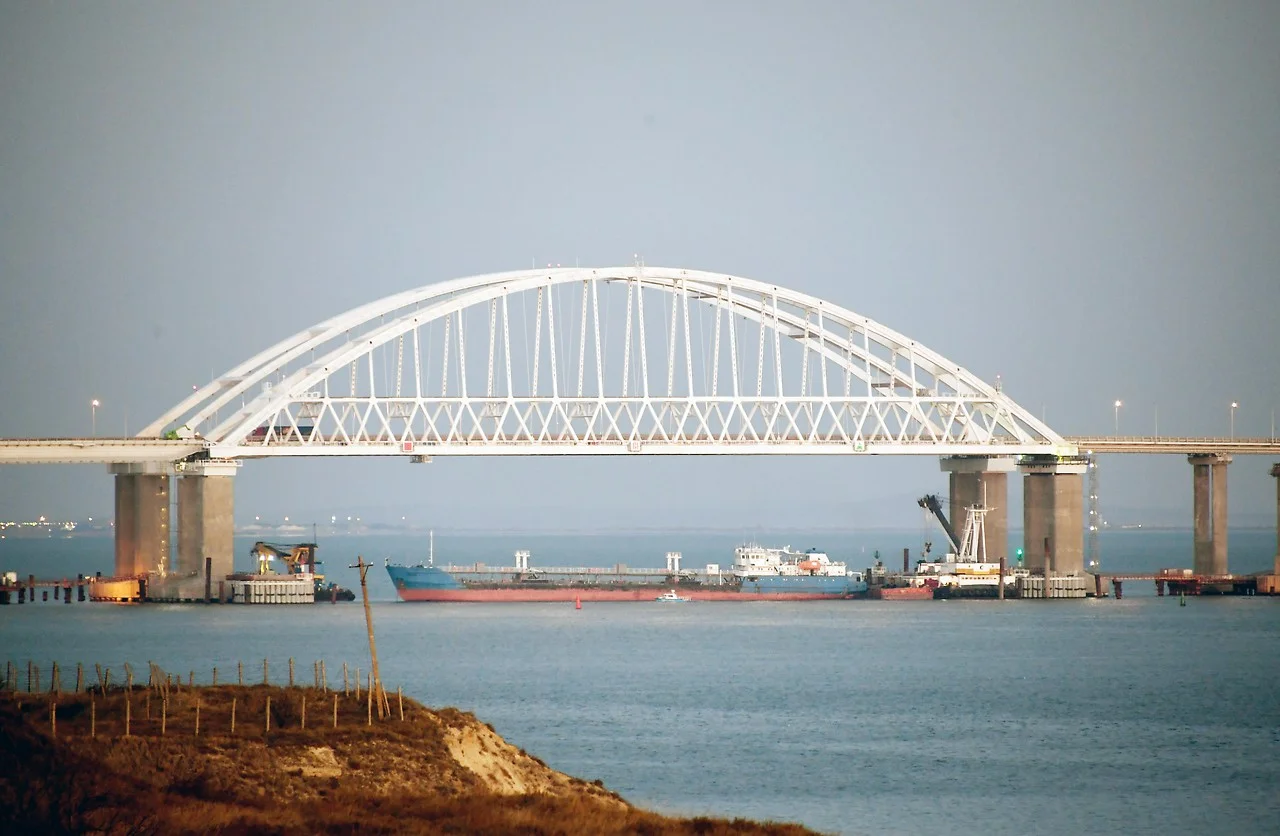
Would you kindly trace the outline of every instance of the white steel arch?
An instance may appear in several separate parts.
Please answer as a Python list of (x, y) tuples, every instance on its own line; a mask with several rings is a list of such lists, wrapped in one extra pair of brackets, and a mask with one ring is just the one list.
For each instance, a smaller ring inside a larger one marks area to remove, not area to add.
[(1077, 449), (998, 390), (942, 356), (877, 322), (815, 297), (768, 283), (701, 271), (638, 265), (614, 268), (546, 268), (458, 279), (399, 293), (346, 312), (283, 340), (201, 388), (139, 433), (140, 438), (174, 433), (204, 438), (215, 458), (309, 455), (783, 454), (1074, 455)]

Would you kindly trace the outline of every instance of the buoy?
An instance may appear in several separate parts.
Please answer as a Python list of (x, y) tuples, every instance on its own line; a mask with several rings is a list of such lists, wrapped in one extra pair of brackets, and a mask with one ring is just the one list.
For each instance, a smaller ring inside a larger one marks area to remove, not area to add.
[(575, 609), (581, 609), (581, 603), (579, 595), (575, 595)]

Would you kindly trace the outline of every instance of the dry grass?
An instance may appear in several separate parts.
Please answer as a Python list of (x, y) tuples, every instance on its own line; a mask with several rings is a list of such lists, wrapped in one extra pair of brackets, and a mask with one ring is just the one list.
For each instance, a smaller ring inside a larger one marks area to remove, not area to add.
[[(0, 700), (0, 832), (139, 834), (159, 833), (388, 834), (481, 833), (556, 834), (801, 834), (811, 832), (797, 826), (699, 818), (674, 819), (637, 809), (599, 785), (564, 775), (501, 740), (472, 715), (452, 709), (434, 711), (406, 698), (402, 723), (395, 694), (390, 695), (391, 716), (368, 726), (368, 700), (338, 694), (338, 724), (333, 727), (333, 692), (265, 686), (219, 686), (160, 690), (111, 688), (107, 693), (52, 696), (6, 693)], [(484, 756), (487, 769), (480, 775), (454, 756), (463, 737)], [(56, 699), (56, 738), (50, 714)], [(196, 704), (200, 705), (199, 736), (196, 727)], [(302, 727), (303, 699), (306, 703), (306, 729)], [(237, 721), (231, 734), (232, 701)], [(125, 737), (126, 704), (131, 717)], [(270, 697), (270, 731), (265, 721)]]

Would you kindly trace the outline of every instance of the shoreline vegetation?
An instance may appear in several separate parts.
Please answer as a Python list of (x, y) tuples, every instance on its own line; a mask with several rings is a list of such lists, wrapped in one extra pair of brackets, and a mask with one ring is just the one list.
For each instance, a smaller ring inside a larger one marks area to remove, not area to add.
[[(194, 671), (185, 680), (152, 665), (145, 675), (78, 666), (75, 672), (6, 663), (0, 697), (0, 833), (94, 833), (137, 836), (166, 833), (383, 834), (487, 833), (558, 834), (751, 834), (791, 836), (814, 833), (800, 825), (732, 819), (669, 817), (637, 808), (603, 786), (553, 770), (535, 756), (506, 742), (487, 724), (456, 708), (431, 709), (393, 690), (380, 699), (369, 691), (370, 676), (343, 668), (343, 686), (330, 688), (324, 662), (313, 664), (314, 684), (299, 685), (290, 659), (289, 686), (245, 683), (244, 665), (222, 675), (233, 684), (195, 684)], [(262, 680), (271, 673), (264, 659)]]

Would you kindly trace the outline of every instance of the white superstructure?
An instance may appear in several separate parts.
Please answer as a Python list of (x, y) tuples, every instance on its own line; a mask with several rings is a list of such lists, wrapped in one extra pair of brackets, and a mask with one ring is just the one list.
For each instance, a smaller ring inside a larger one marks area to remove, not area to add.
[(850, 575), (844, 562), (831, 562), (826, 554), (812, 549), (806, 552), (793, 552), (788, 545), (780, 549), (751, 544), (737, 547), (734, 556), (733, 573), (740, 576), (783, 575), (803, 575), (842, 576)]

